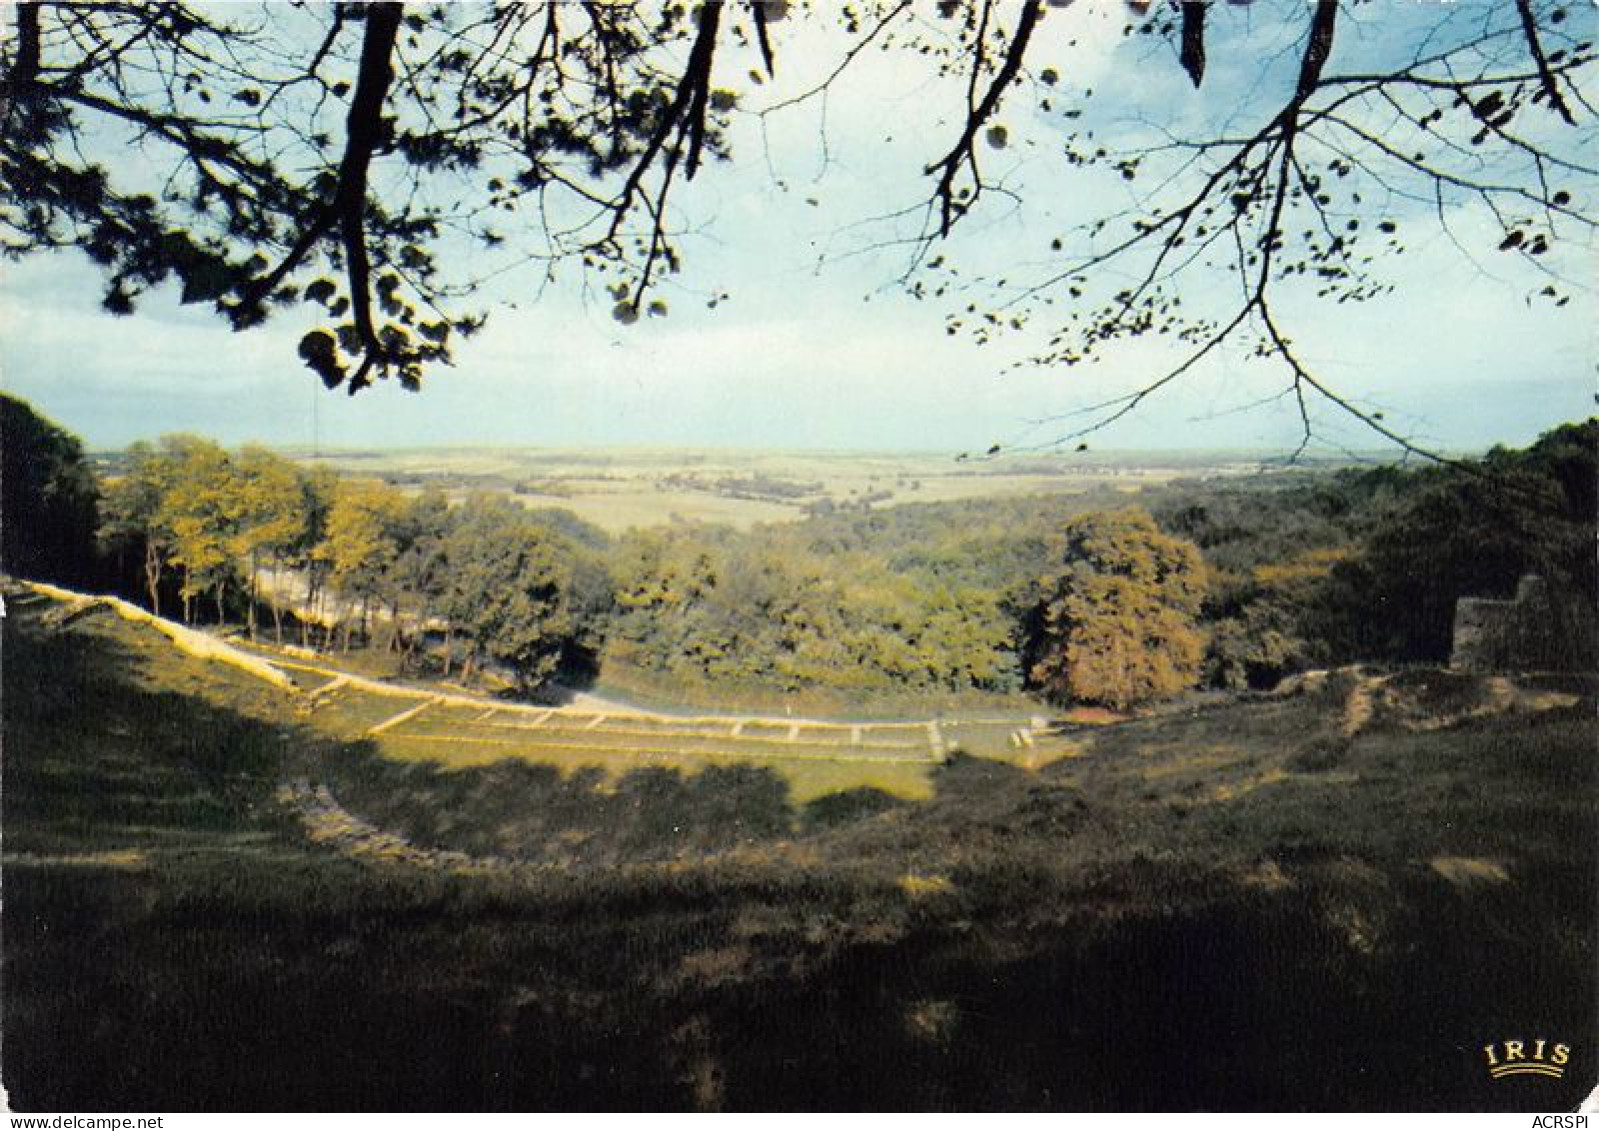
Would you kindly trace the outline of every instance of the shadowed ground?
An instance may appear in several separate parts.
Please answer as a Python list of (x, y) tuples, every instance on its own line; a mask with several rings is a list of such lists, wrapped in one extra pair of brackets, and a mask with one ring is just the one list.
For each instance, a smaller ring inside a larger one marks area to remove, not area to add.
[[(246, 675), (179, 656), (153, 631), (97, 615), (46, 631), (28, 606), (4, 621), (4, 1078), (14, 1106), (25, 1109), (383, 1108), (1573, 1108), (1595, 1079), (1593, 686), (1583, 680), (1474, 684), (1436, 673), (1337, 673), (1299, 692), (1067, 735), (1081, 754), (1035, 769), (958, 755), (932, 771), (931, 797), (914, 801), (865, 787), (803, 801), (770, 768), (649, 766), (619, 775), (503, 761), (459, 768), (382, 758), (379, 745), (320, 731), (292, 699)], [(1489, 1080), (1482, 1044), (1538, 1036), (1573, 1046), (1565, 1079)], [(321, 789), (339, 814), (406, 847), (387, 856), (359, 839), (319, 836), (285, 786)]]

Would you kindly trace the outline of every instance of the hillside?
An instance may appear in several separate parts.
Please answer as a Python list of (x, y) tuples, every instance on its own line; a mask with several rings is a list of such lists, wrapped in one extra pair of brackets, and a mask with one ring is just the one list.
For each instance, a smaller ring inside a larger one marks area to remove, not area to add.
[[(317, 677), (289, 694), (239, 669), (186, 657), (150, 627), (10, 591), (4, 629), (4, 1081), (16, 1108), (866, 1108), (1573, 1108), (1595, 1079), (1594, 682), (1574, 677), (1467, 678), (1425, 669), (1314, 675), (1284, 693), (1040, 736), (1025, 766), (953, 751), (913, 789), (845, 783), (801, 792), (776, 763), (673, 759), (641, 742), (635, 767), (589, 770), (482, 754), (451, 763), (390, 757), (382, 741), (316, 707)], [(1489, 1079), (1481, 1046), (1536, 1036), (1572, 1045), (1566, 1078)]]

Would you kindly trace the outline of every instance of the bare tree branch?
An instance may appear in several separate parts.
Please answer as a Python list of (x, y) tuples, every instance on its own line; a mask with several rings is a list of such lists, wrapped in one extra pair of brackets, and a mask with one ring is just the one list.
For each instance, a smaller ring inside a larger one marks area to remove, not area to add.
[(763, 118), (804, 102), (826, 92), (894, 20), (911, 8), (912, 0), (900, 0), (883, 15), (867, 34), (862, 37), (845, 52), (838, 65), (819, 83), (805, 91), (772, 104), (761, 111)]
[(1180, 63), (1196, 88), (1201, 85), (1206, 64), (1205, 41), (1205, 22), (1208, 0), (1184, 0), (1181, 6), (1182, 21)]
[(636, 161), (613, 206), (614, 215), (610, 235), (613, 239), (630, 210), (641, 183), (675, 129), (678, 135), (674, 147), (681, 145), (686, 136), (692, 138), (686, 177), (691, 180), (697, 170), (700, 147), (703, 141), (709, 81), (722, 8), (722, 0), (708, 0), (701, 10), (699, 28), (688, 60), (671, 99), (644, 149)]
[(775, 68), (773, 48), (769, 36), (766, 6), (764, 0), (748, 0), (756, 30), (758, 42), (764, 64), (769, 77), (775, 77)]
[(1536, 21), (1531, 8), (1530, 0), (1516, 0), (1516, 6), (1528, 47), (1536, 65), (1543, 90), (1551, 105), (1569, 125), (1576, 125), (1575, 120), (1559, 89), (1557, 81), (1543, 50), (1537, 30)]
[[(980, 102), (969, 109), (960, 138), (946, 155), (925, 170), (929, 175), (938, 174), (935, 196), (939, 203), (941, 236), (947, 236), (957, 216), (955, 180), (963, 168), (969, 170), (974, 181), (971, 204), (981, 192), (982, 183), (976, 167), (975, 140), (977, 133), (997, 109), (1006, 90), (1016, 78), (1041, 12), (1042, 0), (1025, 0), (999, 70)], [(973, 79), (975, 84), (977, 64), (974, 64)], [(983, 37), (981, 28), (978, 33), (979, 44)]]

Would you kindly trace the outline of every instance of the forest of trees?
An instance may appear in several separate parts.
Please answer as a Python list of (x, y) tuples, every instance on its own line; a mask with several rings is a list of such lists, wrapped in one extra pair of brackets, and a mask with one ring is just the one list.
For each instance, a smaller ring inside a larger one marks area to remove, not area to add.
[(1599, 425), (1593, 418), (1553, 429), (1524, 451), (1496, 448), (1480, 460), (1411, 469), (1385, 467), (1343, 472), (1265, 494), (1237, 486), (1174, 492), (1152, 508), (1163, 528), (1198, 543), (1212, 569), (1203, 619), (1209, 629), (1206, 679), (1221, 687), (1268, 686), (1292, 670), (1359, 660), (1399, 663), (1443, 663), (1449, 658), (1455, 604), (1461, 596), (1511, 597), (1520, 576), (1537, 573), (1549, 582), (1568, 626), (1571, 667), (1599, 667), (1599, 584), (1593, 550), (1599, 506)]
[(230, 453), (202, 437), (178, 435), (132, 446), (104, 487), (101, 539), (114, 576), (125, 580), (137, 571), (141, 600), (159, 614), (174, 591), (184, 620), (223, 623), (240, 614), (251, 637), (258, 635), (260, 611), (270, 611), (274, 641), (283, 643), (285, 614), (292, 612), (303, 643), (344, 648), (376, 642), (414, 662), (425, 633), (436, 629), (443, 637), (432, 656), (448, 676), (458, 664), (463, 678), (492, 663), (529, 691), (545, 683), (563, 663), (594, 662), (606, 591), (602, 561), (573, 534), (571, 522), (546, 520), (504, 498), (477, 494), (452, 507), (438, 491), (409, 495), (381, 480), (340, 478), (323, 468), (303, 467), (256, 446)]
[(1568, 664), (1594, 667), (1599, 583), (1592, 549), (1599, 504), (1599, 420), (1561, 426), (1524, 451), (1496, 449), (1481, 460), (1413, 470), (1392, 467), (1177, 483), (1144, 491), (1133, 508), (1118, 492), (912, 505), (828, 514), (743, 531), (681, 520), (612, 537), (565, 511), (524, 509), (512, 496), (475, 493), (453, 501), (437, 490), (341, 476), (252, 446), (232, 452), (194, 435), (132, 445), (97, 483), (75, 437), (3, 396), (7, 467), (3, 558), (10, 573), (119, 587), (155, 611), (265, 634), (323, 648), (375, 647), (398, 655), (401, 666), (468, 680), (490, 667), (528, 693), (552, 680), (589, 681), (602, 669), (640, 673), (691, 698), (713, 688), (779, 695), (821, 689), (857, 697), (1003, 693), (1126, 708), (1196, 687), (1265, 688), (1298, 669), (1357, 661), (1436, 663), (1447, 661), (1455, 602), (1462, 596), (1508, 597), (1524, 573), (1544, 577), (1571, 630)]
[(681, 523), (632, 533), (619, 540), (615, 553), (616, 605), (613, 648), (630, 663), (680, 679), (762, 684), (789, 691), (817, 685), (860, 691), (1010, 691), (1020, 687), (1013, 657), (1013, 626), (999, 591), (982, 584), (880, 556), (871, 544), (826, 546), (825, 524), (768, 527), (748, 533)]
[(1142, 491), (1134, 508), (1121, 493), (922, 504), (829, 514), (741, 531), (679, 520), (613, 537), (562, 510), (528, 510), (506, 494), (444, 495), (302, 465), (252, 445), (234, 452), (190, 434), (130, 446), (97, 481), (76, 438), (10, 397), (0, 397), (6, 447), (4, 559), (10, 573), (120, 588), (156, 611), (322, 648), (384, 648), (404, 666), (469, 680), (487, 666), (528, 692), (554, 679), (588, 682), (602, 669), (638, 673), (691, 697), (718, 688), (775, 696), (824, 688), (845, 697), (1014, 694), (1127, 707), (1195, 687), (1267, 688), (1296, 670), (1355, 661), (1444, 663), (1458, 597), (1508, 597), (1524, 573), (1544, 576), (1571, 632), (1565, 665), (1596, 666), (1594, 519), (1599, 512), (1599, 421), (1563, 425), (1523, 451), (1494, 450), (1481, 460), (1423, 469), (1377, 469), (1182, 483)]

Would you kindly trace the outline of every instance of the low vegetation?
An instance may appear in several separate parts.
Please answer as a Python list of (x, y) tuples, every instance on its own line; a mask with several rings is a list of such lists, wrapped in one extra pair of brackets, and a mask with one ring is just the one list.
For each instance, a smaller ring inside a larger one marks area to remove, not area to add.
[[(508, 761), (461, 767), (389, 759), (380, 740), (335, 734), (322, 714), (241, 671), (184, 657), (151, 629), (96, 612), (50, 628), (51, 602), (7, 591), (6, 682), (4, 1075), (15, 1107), (36, 1108), (890, 1108), (1542, 1108), (1575, 1106), (1599, 1065), (1583, 1040), (1594, 992), (1595, 864), (1572, 847), (1594, 841), (1591, 677), (1397, 679), (1351, 670), (1275, 695), (1058, 736), (1072, 753), (1034, 769), (955, 753), (919, 801), (864, 787), (803, 801), (762, 765), (696, 770), (664, 759), (617, 776)], [(1575, 1038), (1566, 1080), (1491, 1081), (1479, 1045), (1526, 1031)]]

